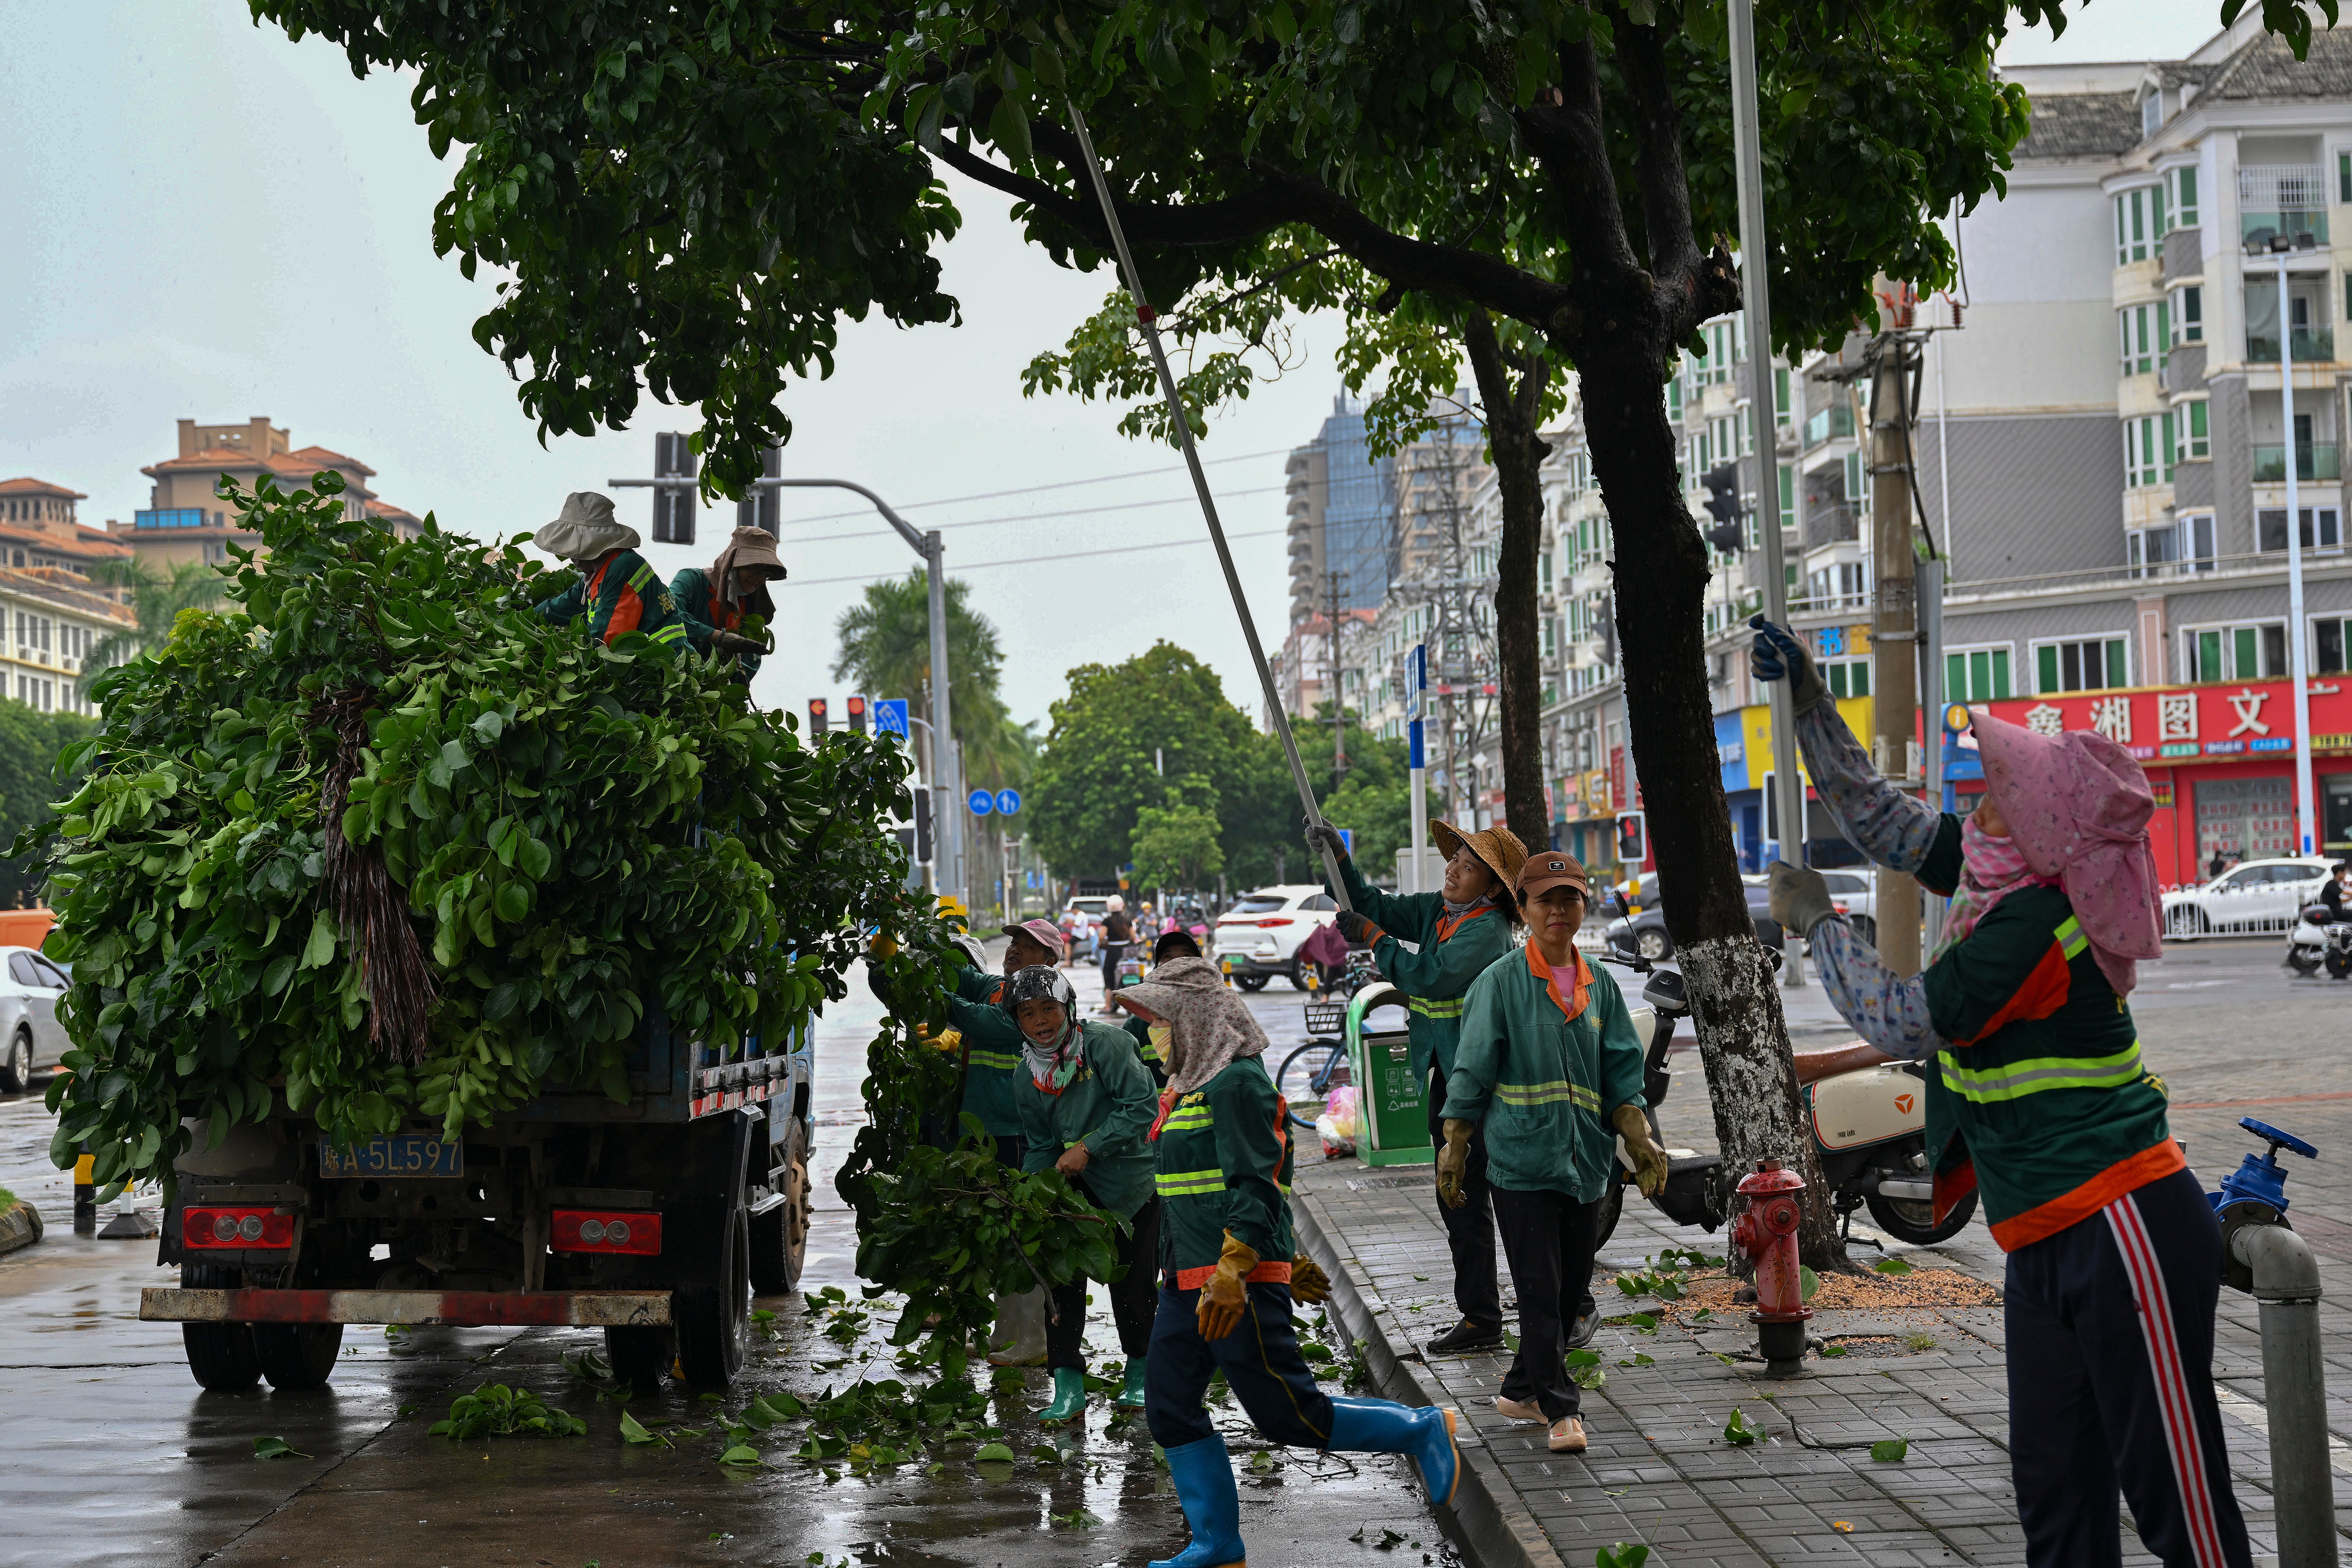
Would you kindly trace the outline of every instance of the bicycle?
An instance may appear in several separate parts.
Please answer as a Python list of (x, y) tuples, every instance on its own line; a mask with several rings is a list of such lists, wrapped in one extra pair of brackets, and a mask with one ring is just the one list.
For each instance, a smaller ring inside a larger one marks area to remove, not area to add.
[[(1346, 970), (1302, 1009), (1310, 1040), (1287, 1054), (1275, 1076), (1275, 1084), (1285, 1103), (1289, 1121), (1302, 1129), (1312, 1130), (1333, 1089), (1352, 1084), (1344, 1036), (1346, 1018), (1353, 994), (1379, 976), (1369, 953), (1351, 953)], [(1297, 1106), (1302, 1102), (1312, 1103), (1312, 1113), (1302, 1115)]]

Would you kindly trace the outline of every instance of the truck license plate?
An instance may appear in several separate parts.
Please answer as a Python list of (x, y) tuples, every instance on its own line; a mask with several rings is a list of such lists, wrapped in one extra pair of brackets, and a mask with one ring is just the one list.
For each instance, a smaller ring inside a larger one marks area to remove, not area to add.
[(373, 1177), (461, 1177), (464, 1173), (462, 1145), (420, 1133), (374, 1139), (357, 1145), (337, 1145), (322, 1140), (320, 1150), (320, 1174), (329, 1178)]

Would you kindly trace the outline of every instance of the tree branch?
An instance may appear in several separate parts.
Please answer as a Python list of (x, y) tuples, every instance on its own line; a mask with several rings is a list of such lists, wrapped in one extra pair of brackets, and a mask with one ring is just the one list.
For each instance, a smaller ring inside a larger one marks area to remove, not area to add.
[(1661, 30), (1654, 26), (1634, 26), (1613, 16), (1619, 46), (1615, 57), (1633, 105), (1637, 176), (1653, 277), (1656, 284), (1663, 323), (1669, 341), (1679, 342), (1704, 320), (1738, 307), (1739, 298), (1728, 255), (1718, 246), (1712, 254), (1701, 254), (1692, 229), (1686, 169), (1680, 140), (1680, 112), (1673, 92)]
[(1537, 103), (1516, 112), (1516, 121), (1558, 194), (1567, 231), (1577, 236), (1578, 278), (1615, 281), (1642, 270), (1626, 231), (1608, 147), (1597, 59), (1589, 37), (1561, 48), (1559, 62), (1560, 78), (1554, 104)]

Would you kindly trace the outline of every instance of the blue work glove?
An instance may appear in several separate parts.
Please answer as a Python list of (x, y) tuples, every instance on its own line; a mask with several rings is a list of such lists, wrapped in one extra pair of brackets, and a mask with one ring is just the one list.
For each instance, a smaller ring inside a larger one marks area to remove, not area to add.
[(1829, 698), (1830, 693), (1817, 666), (1801, 642), (1788, 629), (1769, 622), (1760, 616), (1752, 616), (1748, 624), (1756, 630), (1750, 658), (1751, 674), (1762, 681), (1791, 680), (1792, 715), (1801, 716)]

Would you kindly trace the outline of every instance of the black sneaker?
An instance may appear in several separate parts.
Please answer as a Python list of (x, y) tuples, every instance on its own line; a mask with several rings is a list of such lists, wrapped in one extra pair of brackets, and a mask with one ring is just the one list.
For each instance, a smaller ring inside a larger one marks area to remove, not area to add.
[(1456, 1354), (1500, 1346), (1504, 1342), (1501, 1325), (1486, 1325), (1465, 1320), (1454, 1328), (1428, 1342), (1426, 1351), (1433, 1354)]
[(1580, 1303), (1566, 1335), (1566, 1349), (1572, 1350), (1586, 1348), (1595, 1337), (1600, 1321), (1597, 1303), (1590, 1297), (1586, 1297)]

